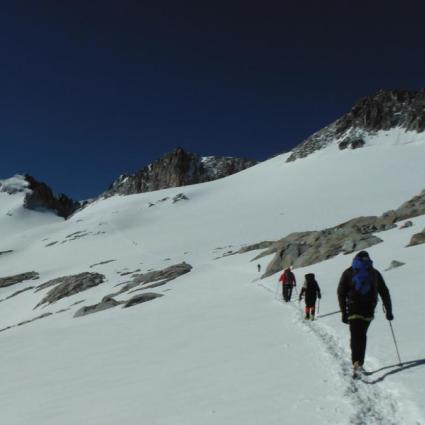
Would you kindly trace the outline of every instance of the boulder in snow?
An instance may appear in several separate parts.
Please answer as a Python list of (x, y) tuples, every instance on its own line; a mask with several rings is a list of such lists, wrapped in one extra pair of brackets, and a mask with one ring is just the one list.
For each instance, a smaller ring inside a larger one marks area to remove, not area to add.
[(40, 305), (53, 303), (61, 299), (89, 289), (103, 283), (105, 276), (98, 273), (93, 273), (86, 272), (75, 275), (67, 276), (54, 279), (45, 283), (37, 288), (38, 291), (47, 287), (54, 286), (41, 301), (37, 304), (35, 308), (39, 307)]
[(37, 272), (31, 271), (33, 272), (27, 272), (11, 276), (0, 278), (0, 288), (5, 287), (11, 286), (24, 281), (29, 280), (35, 280), (39, 278), (39, 274)]

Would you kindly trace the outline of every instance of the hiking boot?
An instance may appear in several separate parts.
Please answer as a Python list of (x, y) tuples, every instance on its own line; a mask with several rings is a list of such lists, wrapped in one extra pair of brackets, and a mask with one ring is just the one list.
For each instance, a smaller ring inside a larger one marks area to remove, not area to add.
[(361, 374), (362, 367), (359, 361), (355, 361), (353, 364), (353, 378), (356, 378), (360, 376)]
[(304, 318), (305, 320), (309, 320), (310, 319), (310, 315), (307, 313)]

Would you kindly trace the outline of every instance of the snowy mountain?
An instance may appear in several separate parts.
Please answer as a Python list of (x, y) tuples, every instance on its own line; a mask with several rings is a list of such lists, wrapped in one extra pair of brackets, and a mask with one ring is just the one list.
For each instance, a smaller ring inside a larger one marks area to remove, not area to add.
[[(1, 413), (4, 424), (13, 425), (177, 424), (336, 424), (425, 425), (425, 342), (419, 331), (425, 315), (422, 304), (424, 243), (425, 133), (396, 127), (368, 133), (363, 149), (338, 149), (339, 139), (333, 139), (304, 158), (287, 162), (293, 153), (281, 155), (227, 177), (208, 182), (125, 196), (101, 197), (64, 220), (51, 212), (23, 208), (29, 187), (20, 177), (3, 182), (0, 195), (0, 323), (2, 382), (0, 387)], [(371, 372), (366, 382), (351, 380), (348, 330), (339, 317), (336, 293), (339, 277), (363, 241), (375, 238), (380, 241), (367, 246), (376, 268), (382, 272), (393, 298), (395, 320), (393, 324), (403, 363), (399, 366), (389, 326), (379, 308), (370, 330), (365, 367)], [(327, 238), (343, 230), (343, 249), (305, 263), (307, 251), (291, 249), (286, 253), (299, 262), (294, 271), (300, 287), (305, 273), (315, 273), (323, 294), (317, 321), (304, 322), (302, 307), (296, 300), (284, 305), (278, 298), (277, 274), (269, 268), (288, 258), (279, 254), (294, 234), (308, 235), (309, 259), (320, 248), (334, 247)], [(350, 239), (360, 233), (366, 239)]]
[(425, 131), (425, 90), (416, 91), (398, 90), (382, 90), (373, 95), (364, 97), (355, 104), (348, 113), (326, 127), (313, 134), (293, 150), (287, 161), (291, 161), (308, 156), (312, 153), (325, 147), (332, 143), (338, 145), (339, 149), (343, 150), (348, 148), (355, 149), (371, 143), (382, 140), (382, 135), (387, 135), (388, 130), (394, 132), (397, 128), (400, 132), (400, 136), (393, 138), (393, 142), (405, 139), (404, 133), (409, 132), (413, 138)]
[(23, 206), (30, 210), (46, 210), (51, 211), (61, 217), (67, 218), (79, 208), (82, 207), (80, 203), (75, 201), (63, 194), (56, 196), (53, 193), (50, 187), (44, 183), (38, 181), (30, 175), (16, 175), (14, 177), (0, 181), (0, 191), (11, 195), (14, 194), (21, 193), (24, 195), (23, 200)]
[(107, 197), (118, 194), (125, 195), (140, 193), (175, 187), (190, 185), (219, 179), (233, 174), (255, 165), (256, 161), (239, 158), (210, 156), (208, 157), (200, 157), (196, 154), (188, 152), (181, 148), (177, 149), (165, 155), (132, 175), (121, 175), (110, 187), (103, 195)]

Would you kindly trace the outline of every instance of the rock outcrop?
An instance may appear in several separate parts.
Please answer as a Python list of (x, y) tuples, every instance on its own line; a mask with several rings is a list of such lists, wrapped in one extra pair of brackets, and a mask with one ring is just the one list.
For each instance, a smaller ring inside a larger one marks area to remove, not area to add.
[[(254, 250), (268, 248), (253, 259), (255, 261), (265, 256), (275, 254), (262, 277), (267, 277), (289, 266), (298, 267), (305, 267), (333, 257), (341, 253), (347, 254), (367, 248), (383, 241), (377, 237), (373, 233), (379, 232), (395, 228), (397, 222), (425, 214), (425, 189), (419, 195), (415, 196), (395, 210), (390, 210), (379, 216), (359, 217), (325, 230), (293, 233), (277, 241), (267, 241), (242, 247), (237, 253), (242, 253)], [(425, 230), (413, 235), (408, 246), (412, 246), (425, 243)], [(405, 221), (400, 228), (405, 228), (410, 226), (414, 223)]]
[(163, 296), (163, 295), (155, 293), (149, 292), (141, 294), (137, 295), (136, 295), (129, 299), (123, 306), (123, 308), (126, 308), (155, 299)]
[(31, 271), (33, 272), (29, 272), (21, 273), (16, 275), (0, 278), (0, 288), (11, 286), (24, 281), (29, 280), (35, 280), (39, 278), (39, 274), (37, 272)]
[(395, 268), (401, 267), (402, 266), (406, 263), (395, 260), (392, 260), (388, 268), (385, 269), (385, 271), (389, 271)]
[(142, 274), (135, 274), (131, 281), (119, 285), (123, 287), (119, 292), (110, 295), (115, 296), (134, 289), (137, 290), (148, 289), (164, 285), (169, 282), (191, 271), (192, 270), (192, 266), (184, 262), (173, 265), (161, 270), (153, 271)]
[(117, 306), (118, 305), (122, 304), (123, 302), (116, 301), (115, 299), (110, 296), (106, 296), (98, 303), (93, 305), (85, 306), (84, 306), (77, 310), (75, 314), (74, 315), (75, 319), (77, 317), (81, 317), (86, 315), (95, 313), (109, 309)]
[(275, 253), (275, 255), (272, 260), (268, 265), (265, 272), (262, 277), (267, 277), (289, 266), (296, 267), (305, 267), (331, 258), (341, 253), (348, 254), (359, 250), (366, 249), (383, 241), (372, 234), (373, 232), (385, 230), (395, 227), (391, 218), (373, 217), (362, 217), (348, 221), (337, 226), (320, 231), (312, 231), (293, 233), (280, 240), (275, 242), (272, 246), (251, 261), (255, 261), (262, 257)]
[(53, 286), (53, 287), (41, 301), (36, 306), (36, 308), (44, 304), (51, 304), (63, 298), (68, 297), (96, 286), (102, 283), (105, 279), (104, 274), (84, 272), (79, 274), (61, 277), (49, 281), (39, 286), (36, 292)]
[(407, 246), (409, 247), (414, 246), (425, 243), (425, 230), (424, 228), (421, 232), (417, 233), (412, 236), (410, 241), (408, 245)]
[(28, 183), (28, 188), (31, 191), (25, 195), (24, 207), (34, 210), (49, 210), (54, 211), (57, 215), (66, 219), (76, 211), (81, 206), (79, 202), (75, 202), (70, 198), (63, 194), (55, 196), (49, 186), (44, 183), (38, 181), (29, 175), (25, 175), (25, 179)]
[(389, 130), (393, 128), (399, 128), (420, 133), (425, 132), (425, 90), (416, 91), (400, 90), (382, 90), (373, 95), (362, 98), (355, 104), (349, 112), (330, 125), (315, 133), (294, 149), (287, 160), (289, 162), (305, 157), (316, 151), (321, 149), (333, 142), (337, 141), (340, 149), (350, 148), (354, 149), (364, 146), (363, 134), (373, 134), (381, 130)]
[(200, 157), (181, 148), (179, 148), (167, 154), (160, 159), (154, 162), (132, 175), (121, 175), (102, 196), (106, 197), (114, 195), (126, 195), (152, 191), (174, 187), (178, 187), (215, 180), (241, 171), (256, 164), (256, 161), (229, 157)]

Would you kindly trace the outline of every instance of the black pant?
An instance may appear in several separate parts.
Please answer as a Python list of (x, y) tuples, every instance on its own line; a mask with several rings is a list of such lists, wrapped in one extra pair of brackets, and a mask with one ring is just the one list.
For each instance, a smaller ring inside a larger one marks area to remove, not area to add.
[(367, 331), (370, 324), (370, 321), (359, 319), (353, 319), (349, 321), (351, 338), (350, 345), (351, 343), (352, 362), (359, 362), (362, 366), (364, 362), (366, 348), (367, 338)]
[(294, 286), (290, 285), (286, 284), (287, 285), (283, 285), (283, 299), (288, 302), (291, 298), (293, 287)]

